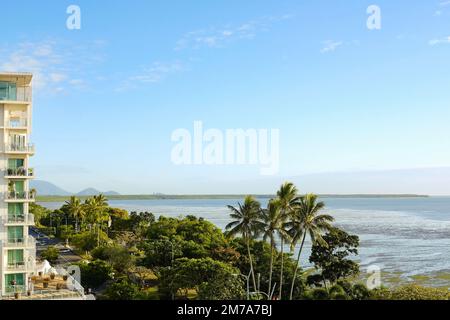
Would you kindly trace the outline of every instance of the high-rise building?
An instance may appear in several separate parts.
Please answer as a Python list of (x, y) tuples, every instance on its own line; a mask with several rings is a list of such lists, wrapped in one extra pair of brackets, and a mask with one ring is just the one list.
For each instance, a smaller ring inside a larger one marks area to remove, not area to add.
[(29, 227), (34, 225), (34, 217), (29, 212), (30, 203), (35, 202), (35, 191), (30, 189), (29, 181), (34, 177), (34, 172), (29, 163), (29, 159), (34, 153), (34, 147), (30, 142), (32, 111), (32, 75), (27, 73), (0, 73), (0, 165), (0, 251), (0, 281), (1, 295), (9, 294), (19, 291), (24, 292), (28, 287), (31, 275), (35, 273), (36, 247), (34, 238), (29, 235)]

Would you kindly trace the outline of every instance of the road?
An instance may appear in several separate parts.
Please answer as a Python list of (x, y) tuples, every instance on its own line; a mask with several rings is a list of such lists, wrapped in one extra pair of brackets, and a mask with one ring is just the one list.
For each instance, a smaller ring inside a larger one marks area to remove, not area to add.
[(75, 254), (72, 250), (65, 247), (65, 243), (60, 241), (59, 239), (51, 238), (44, 234), (40, 232), (35, 228), (30, 228), (28, 233), (36, 239), (36, 243), (37, 255), (39, 256), (42, 251), (46, 250), (49, 246), (53, 246), (59, 249), (59, 259), (57, 264), (63, 265), (75, 263), (83, 259), (79, 255)]

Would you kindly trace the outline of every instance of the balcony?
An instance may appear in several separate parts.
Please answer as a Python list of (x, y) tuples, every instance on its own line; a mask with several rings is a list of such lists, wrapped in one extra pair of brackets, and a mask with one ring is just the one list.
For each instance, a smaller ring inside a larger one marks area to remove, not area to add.
[(18, 215), (9, 215), (8, 217), (2, 218), (2, 220), (3, 224), (8, 225), (34, 225), (35, 223), (34, 215), (29, 213), (30, 214)]
[(20, 167), (21, 168), (10, 169), (6, 169), (5, 172), (5, 178), (12, 179), (16, 179), (33, 178), (34, 176), (34, 171), (32, 168), (28, 168)]
[(36, 196), (35, 192), (29, 191), (24, 191), (20, 192), (14, 191), (9, 191), (4, 194), (4, 198), (6, 202), (34, 202)]
[(24, 103), (29, 104), (32, 100), (32, 90), (30, 86), (15, 86), (14, 84), (2, 82), (0, 85), (0, 103), (7, 103), (18, 104), (16, 103), (22, 104)]
[(30, 237), (16, 238), (10, 238), (6, 240), (1, 240), (1, 243), (2, 247), (9, 248), (34, 248), (36, 245), (36, 241), (33, 237), (29, 236)]
[(23, 145), (11, 144), (7, 144), (5, 148), (5, 153), (10, 154), (33, 154), (35, 153), (35, 149), (34, 144)]
[(10, 119), (6, 121), (5, 128), (10, 129), (22, 129), (24, 130), (28, 128), (28, 123), (27, 119)]
[(7, 263), (6, 270), (6, 271), (15, 272), (21, 272), (34, 271), (34, 264), (32, 261), (28, 262), (23, 262), (25, 261), (21, 262)]

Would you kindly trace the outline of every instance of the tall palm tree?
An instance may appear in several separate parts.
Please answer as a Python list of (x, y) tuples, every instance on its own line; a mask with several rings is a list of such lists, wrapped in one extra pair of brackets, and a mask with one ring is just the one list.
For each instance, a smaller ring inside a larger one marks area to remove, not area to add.
[(78, 231), (79, 221), (81, 225), (81, 223), (84, 217), (85, 213), (83, 209), (83, 207), (80, 201), (77, 197), (73, 196), (69, 199), (71, 200), (66, 201), (64, 206), (65, 206), (68, 212), (75, 220), (75, 231), (77, 232)]
[(86, 221), (89, 225), (92, 230), (92, 226), (96, 224), (98, 219), (98, 209), (97, 202), (92, 198), (87, 198), (83, 204), (83, 209), (85, 213), (85, 219)]
[(268, 289), (268, 295), (270, 296), (272, 292), (272, 285), (273, 265), (273, 261), (276, 242), (275, 241), (275, 233), (278, 228), (279, 221), (281, 216), (277, 200), (271, 199), (268, 204), (267, 209), (262, 209), (263, 234), (263, 240), (267, 241), (269, 238), (271, 250), (270, 261), (269, 280)]
[(292, 300), (296, 278), (299, 267), (301, 255), (307, 235), (308, 235), (312, 243), (319, 243), (326, 246), (327, 245), (321, 235), (324, 232), (329, 231), (332, 227), (331, 223), (335, 220), (332, 216), (324, 214), (320, 214), (321, 210), (323, 210), (325, 206), (324, 202), (317, 202), (317, 195), (312, 194), (308, 194), (301, 198), (298, 207), (295, 212), (292, 220), (289, 224), (289, 232), (292, 237), (292, 248), (295, 248), (296, 244), (301, 240), (300, 248), (299, 248), (294, 276), (292, 280), (290, 294), (290, 300)]
[(238, 203), (238, 209), (230, 205), (228, 207), (231, 211), (230, 217), (234, 220), (226, 226), (227, 234), (229, 236), (235, 236), (240, 234), (245, 242), (246, 243), (250, 266), (254, 289), (257, 291), (256, 281), (254, 271), (253, 262), (250, 249), (250, 241), (261, 233), (263, 226), (261, 220), (261, 205), (253, 196), (246, 196), (243, 204)]
[(108, 205), (107, 199), (106, 198), (103, 194), (99, 194), (99, 195), (93, 197), (93, 200), (96, 206), (97, 212), (97, 222), (100, 226), (101, 225), (109, 220), (110, 217), (107, 211)]
[(279, 206), (281, 218), (280, 216), (281, 221), (277, 230), (279, 236), (281, 241), (281, 264), (280, 275), (279, 296), (279, 300), (283, 299), (282, 298), (283, 281), (284, 267), (284, 243), (289, 240), (289, 235), (286, 229), (285, 230), (286, 222), (292, 217), (296, 207), (300, 198), (297, 196), (298, 191), (294, 184), (290, 182), (285, 182), (280, 188), (277, 193), (277, 199)]

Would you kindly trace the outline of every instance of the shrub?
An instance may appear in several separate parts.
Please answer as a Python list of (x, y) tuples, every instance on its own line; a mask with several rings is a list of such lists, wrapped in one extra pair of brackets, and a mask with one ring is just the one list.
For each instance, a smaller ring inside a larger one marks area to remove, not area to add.
[(50, 264), (55, 264), (57, 261), (59, 257), (59, 251), (56, 247), (52, 246), (49, 247), (41, 253), (41, 257), (46, 260), (50, 262)]
[(412, 284), (410, 285), (402, 286), (397, 288), (391, 289), (384, 288), (376, 289), (372, 291), (372, 299), (381, 300), (449, 300), (450, 296), (449, 292), (447, 290), (435, 288), (428, 288)]

